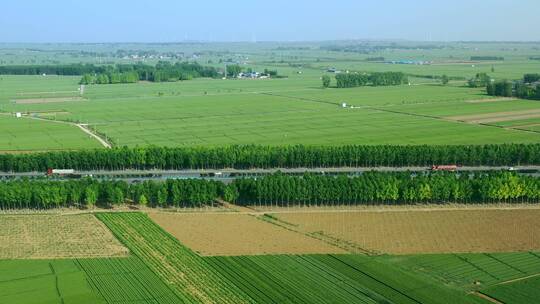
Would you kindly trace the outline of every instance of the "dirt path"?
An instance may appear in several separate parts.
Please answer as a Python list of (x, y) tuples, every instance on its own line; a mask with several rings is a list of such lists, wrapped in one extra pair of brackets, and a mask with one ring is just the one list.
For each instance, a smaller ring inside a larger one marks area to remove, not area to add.
[(500, 285), (504, 285), (520, 281), (540, 276), (540, 273), (538, 273), (536, 274), (530, 275), (523, 277), (506, 281), (495, 284), (494, 286)]
[(498, 98), (489, 98), (479, 99), (469, 100), (465, 100), (466, 103), (486, 103), (491, 102), (506, 101), (510, 101), (517, 100), (517, 98), (511, 97), (500, 97)]
[(473, 292), (472, 294), (483, 299), (495, 304), (505, 304), (505, 303), (498, 300), (480, 292)]
[(412, 206), (364, 206), (352, 207), (345, 206), (344, 208), (336, 207), (325, 208), (315, 207), (294, 207), (258, 208), (255, 205), (253, 210), (242, 212), (254, 215), (262, 215), (267, 213), (276, 214), (312, 213), (352, 213), (356, 212), (361, 213), (373, 213), (396, 212), (410, 212), (414, 211), (421, 212), (457, 211), (468, 211), (503, 210), (507, 211), (512, 210), (536, 210), (540, 209), (540, 206), (532, 205), (521, 205), (517, 206), (507, 205), (483, 206), (473, 206), (459, 205), (451, 206), (429, 205), (425, 206), (419, 205), (414, 205)]
[(77, 128), (78, 127), (84, 132), (97, 140), (106, 148), (111, 149), (112, 147), (108, 142), (93, 132), (89, 129), (87, 124), (76, 124)]
[(498, 112), (479, 114), (468, 115), (448, 116), (444, 118), (451, 120), (470, 122), (475, 123), (483, 123), (504, 121), (517, 120), (517, 119), (534, 118), (540, 116), (540, 109), (527, 109), (529, 110), (510, 111)]

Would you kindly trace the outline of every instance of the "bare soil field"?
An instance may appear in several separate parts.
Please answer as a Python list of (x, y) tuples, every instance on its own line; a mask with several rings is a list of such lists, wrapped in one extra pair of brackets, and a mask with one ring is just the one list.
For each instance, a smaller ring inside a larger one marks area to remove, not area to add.
[(343, 250), (313, 238), (264, 221), (253, 215), (233, 213), (206, 213), (178, 214), (153, 212), (148, 215), (158, 224), (175, 237), (182, 243), (201, 255), (208, 256), (227, 256), (248, 255), (281, 254), (347, 253)]
[(516, 100), (516, 98), (508, 97), (500, 97), (496, 98), (487, 98), (483, 99), (467, 100), (464, 102), (469, 103), (486, 103), (502, 101), (507, 101)]
[(0, 215), (0, 259), (44, 259), (67, 258), (112, 257), (126, 256), (129, 252), (113, 235), (104, 224), (91, 214), (82, 214), (80, 215)]
[(80, 101), (84, 101), (85, 99), (81, 97), (57, 97), (55, 98), (35, 98), (21, 99), (17, 99), (16, 98), (15, 103), (20, 104), (39, 104), (56, 103), (67, 102)]
[(446, 117), (446, 119), (459, 121), (463, 121), (471, 123), (489, 123), (507, 121), (527, 119), (532, 118), (536, 118), (540, 117), (540, 109), (533, 110), (511, 111), (471, 115), (454, 116)]
[(288, 223), (291, 228), (308, 235), (316, 235), (347, 244), (353, 244), (362, 251), (377, 254), (381, 253), (396, 254), (447, 253), (519, 252), (524, 251), (540, 250), (540, 210), (536, 209), (520, 210), (487, 210), (451, 210), (385, 211), (316, 212), (277, 213), (273, 215), (281, 221)]

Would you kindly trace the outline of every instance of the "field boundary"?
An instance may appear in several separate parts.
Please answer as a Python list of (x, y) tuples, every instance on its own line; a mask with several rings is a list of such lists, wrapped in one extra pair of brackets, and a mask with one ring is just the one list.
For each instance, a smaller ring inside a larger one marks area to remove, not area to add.
[(478, 297), (495, 304), (505, 304), (505, 303), (498, 300), (490, 296), (478, 291), (477, 291), (470, 293)]
[(536, 277), (540, 276), (540, 273), (536, 273), (536, 274), (529, 275), (524, 277), (513, 279), (506, 281), (505, 281), (492, 285), (493, 286), (505, 285), (525, 280)]

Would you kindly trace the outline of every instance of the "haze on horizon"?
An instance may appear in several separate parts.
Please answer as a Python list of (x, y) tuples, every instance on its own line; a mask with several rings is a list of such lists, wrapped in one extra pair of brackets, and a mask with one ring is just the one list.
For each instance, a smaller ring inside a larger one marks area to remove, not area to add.
[(540, 41), (540, 19), (536, 16), (540, 8), (540, 0), (503, 1), (461, 0), (448, 1), (418, 0), (413, 1), (385, 0), (373, 1), (339, 0), (332, 1), (282, 0), (248, 2), (240, 0), (218, 1), (203, 0), (195, 1), (156, 0), (151, 2), (140, 0), (87, 1), (53, 0), (49, 1), (33, 0), (20, 0), (3, 3), (0, 21), (0, 42), (30, 42), (35, 43), (56, 42), (175, 42), (191, 40), (208, 41), (299, 41), (358, 39), (397, 39), (431, 41)]

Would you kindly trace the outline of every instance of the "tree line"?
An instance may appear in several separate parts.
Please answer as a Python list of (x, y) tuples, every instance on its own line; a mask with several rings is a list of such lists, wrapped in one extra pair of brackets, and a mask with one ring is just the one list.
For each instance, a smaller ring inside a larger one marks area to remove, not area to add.
[[(347, 88), (363, 86), (383, 86), (400, 85), (406, 83), (408, 83), (408, 79), (407, 75), (401, 72), (373, 72), (371, 73), (340, 73), (335, 76), (336, 80), (336, 84), (337, 88)], [(323, 80), (323, 86), (324, 84), (324, 78)]]
[(504, 61), (504, 57), (494, 56), (471, 56), (470, 59), (472, 61)]
[(468, 174), (442, 173), (444, 172), (422, 174), (369, 172), (357, 177), (340, 176), (336, 177), (307, 174), (301, 177), (279, 174), (257, 179), (245, 179), (237, 180), (229, 186), (236, 188), (230, 191), (238, 194), (237, 203), (241, 205), (277, 205), (281, 206), (296, 205), (370, 204), (463, 203), (524, 202), (540, 202), (540, 178), (536, 177), (519, 175), (507, 172)]
[(540, 81), (540, 74), (525, 74), (522, 80), (516, 81), (512, 81), (504, 80), (493, 82), (488, 83), (486, 87), (487, 94), (491, 96), (512, 97), (527, 99), (531, 99), (540, 100), (540, 84), (537, 83)]
[(468, 86), (472, 88), (478, 88), (485, 87), (492, 82), (492, 78), (486, 73), (477, 73), (474, 78), (469, 79), (468, 82)]
[(235, 168), (239, 169), (260, 168), (372, 167), (377, 166), (425, 166), (451, 164), (466, 166), (493, 166), (540, 165), (540, 144), (501, 144), (499, 145), (434, 145), (402, 146), (386, 145), (370, 146), (358, 145), (336, 146), (310, 146), (298, 145), (284, 146), (238, 145), (218, 147), (161, 147), (157, 146), (69, 151), (60, 151), (24, 154), (0, 154), (0, 171), (9, 172), (46, 172), (48, 168), (64, 169), (87, 170), (162, 169), (166, 170)]
[(356, 177), (318, 175), (306, 173), (302, 176), (288, 176), (280, 173), (256, 179), (239, 179), (228, 185), (216, 181), (192, 179), (185, 180), (147, 181), (140, 183), (129, 184), (123, 181), (98, 180), (88, 179), (66, 181), (42, 180), (17, 180), (0, 182), (0, 209), (44, 209), (74, 207), (80, 208), (107, 207), (124, 204), (154, 207), (166, 207), (187, 208), (208, 206), (219, 199), (243, 205), (277, 205), (281, 206), (296, 205), (372, 204), (469, 203), (521, 202), (536, 203), (540, 201), (540, 178), (531, 176), (518, 175), (510, 172), (501, 172), (462, 174), (438, 172), (434, 173), (412, 173), (368, 172)]
[(68, 64), (64, 65), (16, 65), (0, 66), (0, 75), (41, 75), (45, 74), (50, 75), (59, 75), (74, 76), (92, 73), (105, 73), (109, 67), (105, 66), (98, 66), (91, 64)]
[(174, 64), (166, 61), (161, 61), (154, 66), (142, 64), (120, 64), (113, 67), (109, 66), (105, 71), (97, 73), (97, 72), (84, 74), (79, 84), (105, 84), (128, 83), (132, 83), (140, 81), (163, 82), (185, 80), (202, 77), (207, 77), (214, 78), (219, 76), (218, 70), (213, 67), (203, 66), (197, 63), (183, 62), (178, 62)]
[(130, 184), (123, 181), (99, 181), (91, 179), (82, 179), (67, 181), (35, 180), (18, 180), (5, 182), (0, 182), (0, 209), (45, 209), (70, 207), (87, 208), (96, 206), (101, 207), (108, 207), (127, 203), (152, 207), (197, 207), (214, 202), (219, 197), (231, 198), (226, 195), (226, 186), (220, 182), (193, 179), (187, 180), (169, 180), (162, 182), (146, 181), (142, 183)]

